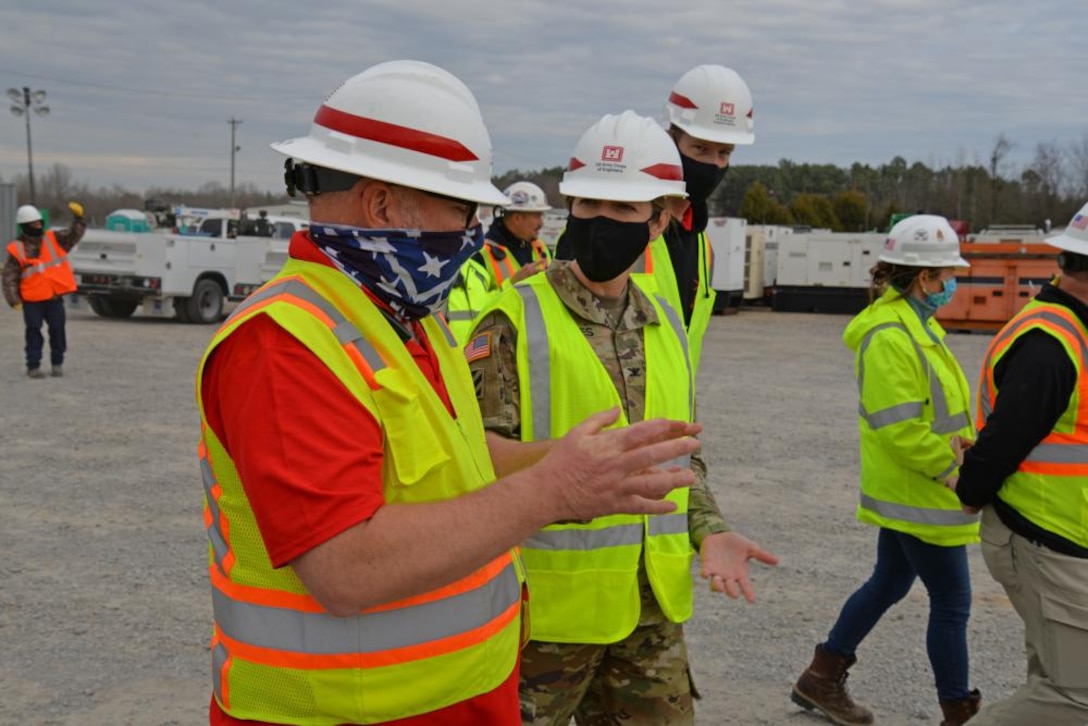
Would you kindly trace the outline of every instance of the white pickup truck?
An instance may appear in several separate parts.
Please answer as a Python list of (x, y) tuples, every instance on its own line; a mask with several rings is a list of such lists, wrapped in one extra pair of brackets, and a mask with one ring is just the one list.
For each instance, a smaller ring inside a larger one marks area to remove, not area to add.
[(226, 301), (244, 299), (250, 285), (239, 285), (239, 281), (262, 282), (270, 276), (265, 268), (280, 257), (279, 248), (286, 250), (286, 237), (307, 226), (306, 221), (296, 217), (264, 216), (259, 231), (268, 236), (254, 236), (256, 219), (247, 219), (235, 211), (203, 219), (196, 233), (182, 234), (170, 232), (133, 233), (88, 229), (83, 239), (69, 254), (78, 287), (78, 294), (69, 297), (71, 307), (87, 305), (99, 316), (115, 318), (131, 317), (139, 308), (141, 314), (156, 317), (176, 317), (183, 322), (205, 324), (215, 323), (223, 317)]

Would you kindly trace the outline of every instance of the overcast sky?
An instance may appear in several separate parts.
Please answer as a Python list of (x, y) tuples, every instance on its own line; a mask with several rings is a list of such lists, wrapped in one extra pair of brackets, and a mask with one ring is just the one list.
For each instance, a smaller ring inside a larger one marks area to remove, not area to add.
[[(383, 60), (414, 58), (438, 64), (463, 79), (477, 96), (492, 137), (496, 172), (564, 165), (580, 133), (601, 115), (630, 109), (659, 118), (672, 83), (693, 65), (719, 62), (744, 76), (754, 96), (756, 144), (739, 150), (733, 163), (777, 163), (778, 159), (845, 165), (858, 161), (880, 165), (896, 155), (931, 165), (988, 160), (995, 138), (1003, 132), (1015, 145), (1006, 174), (1028, 161), (1041, 140), (1069, 144), (1088, 135), (1088, 0), (750, 0), (552, 0), (185, 0), (97, 0), (20, 0), (0, 10), (0, 89), (26, 86), (47, 91), (50, 116), (31, 119), (35, 170), (63, 162), (79, 181), (141, 189), (154, 185), (193, 188), (207, 181), (230, 182), (230, 118), (239, 118), (236, 180), (279, 191), (283, 159), (267, 147), (270, 142), (304, 134), (316, 108), (345, 78)], [(0, 125), (0, 177), (26, 172), (26, 130), (24, 120), (5, 114)]]

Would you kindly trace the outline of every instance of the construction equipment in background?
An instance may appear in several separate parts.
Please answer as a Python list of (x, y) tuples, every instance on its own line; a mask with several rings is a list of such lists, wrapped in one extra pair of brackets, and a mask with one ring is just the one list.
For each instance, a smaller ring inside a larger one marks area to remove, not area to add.
[(1059, 250), (1044, 243), (1044, 230), (1028, 226), (995, 226), (969, 237), (969, 241), (961, 245), (961, 255), (971, 264), (970, 268), (957, 270), (957, 292), (950, 303), (938, 309), (936, 317), (947, 330), (998, 330), (1027, 304), (1058, 271), (1056, 259)]
[(710, 262), (710, 287), (717, 292), (713, 310), (713, 314), (734, 314), (738, 311), (743, 300), (745, 285), (745, 261), (747, 222), (744, 218), (726, 217), (713, 217), (708, 220), (706, 234), (711, 247)]
[(875, 264), (886, 239), (885, 233), (835, 233), (828, 230), (795, 231), (790, 235), (784, 235), (778, 245), (777, 272), (771, 301), (774, 312), (814, 312), (844, 314), (856, 314), (869, 303), (870, 271)]
[(745, 237), (745, 255), (743, 304), (747, 306), (770, 306), (777, 275), (778, 256), (780, 243), (785, 237), (794, 233), (793, 227), (771, 225), (748, 225)]

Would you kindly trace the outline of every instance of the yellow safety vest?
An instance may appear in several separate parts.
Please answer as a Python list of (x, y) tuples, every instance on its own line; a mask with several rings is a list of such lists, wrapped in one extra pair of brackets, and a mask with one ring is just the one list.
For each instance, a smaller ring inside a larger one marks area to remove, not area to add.
[(494, 292), (489, 287), (490, 279), (487, 271), (480, 262), (470, 258), (461, 268), (457, 282), (451, 288), (445, 315), (451, 330), (459, 343), (465, 345), (473, 328), (473, 322), (494, 296)]
[(238, 307), (209, 344), (198, 373), (197, 393), (202, 422), (200, 457), (205, 489), (205, 513), (214, 617), (212, 652), (215, 697), (225, 712), (238, 719), (314, 725), (381, 722), (427, 713), (493, 690), (507, 679), (515, 667), (520, 642), (522, 570), (515, 551), (506, 553), (464, 578), (410, 598), (369, 609), (353, 617), (333, 617), (308, 593), (291, 567), (273, 569), (235, 464), (207, 422), (200, 394), (202, 376), (210, 354), (240, 325), (256, 315), (267, 315), (315, 354), (381, 425), (384, 437), (383, 490), (388, 503), (415, 503), (448, 500), (488, 485), (495, 478), (467, 365), (449, 330), (434, 316), (422, 322), (433, 347), (457, 418), (453, 418), (384, 316), (357, 285), (333, 267), (290, 259), (281, 272)]
[(1088, 331), (1075, 313), (1065, 306), (1032, 300), (995, 336), (988, 349), (982, 370), (978, 417), (981, 426), (993, 410), (999, 391), (994, 379), (995, 368), (1014, 343), (1023, 335), (1036, 329), (1055, 337), (1065, 349), (1077, 372), (1077, 385), (1066, 408), (1053, 429), (1023, 460), (1015, 473), (1006, 479), (997, 496), (1038, 527), (1058, 535), (1082, 547), (1088, 547), (1088, 414), (1088, 379), (1085, 375), (1085, 362), (1088, 357)]
[(957, 467), (949, 442), (954, 434), (971, 438), (973, 431), (969, 415), (970, 389), (962, 370), (943, 341), (944, 331), (933, 317), (924, 324), (943, 342), (934, 342), (907, 300), (892, 289), (856, 316), (843, 333), (844, 342), (855, 351), (855, 372), (859, 393), (859, 425), (861, 456), (861, 496), (856, 515), (860, 521), (910, 534), (930, 544), (949, 547), (978, 541), (979, 516), (964, 514), (957, 497), (943, 482)]
[[(635, 629), (640, 613), (638, 576), (640, 555), (644, 556), (649, 582), (666, 618), (681, 623), (692, 614), (691, 549), (687, 515), (688, 489), (673, 491), (667, 498), (678, 506), (675, 512), (665, 515), (643, 516), (616, 515), (597, 518), (588, 523), (568, 523), (549, 525), (521, 545), (532, 597), (531, 638), (538, 641), (576, 643), (616, 643)], [(624, 408), (612, 380), (572, 316), (543, 274), (519, 283), (499, 296), (494, 307), (504, 313), (517, 331), (517, 368), (520, 384), (521, 438), (525, 441), (561, 437), (588, 416), (612, 407)], [(661, 298), (654, 302), (660, 321), (643, 329), (647, 372), (646, 418), (663, 417), (691, 421), (693, 399), (691, 372), (680, 316)], [(628, 425), (625, 415), (615, 426)], [(686, 456), (678, 465), (689, 466)]]
[[(699, 255), (699, 281), (691, 317), (686, 327), (693, 370), (697, 377), (703, 340), (711, 318), (717, 293), (711, 286), (710, 276), (713, 263), (712, 249), (705, 232), (698, 235)], [(661, 294), (674, 308), (682, 313), (678, 284), (665, 239), (663, 235), (652, 241), (634, 269), (631, 277), (647, 292)]]

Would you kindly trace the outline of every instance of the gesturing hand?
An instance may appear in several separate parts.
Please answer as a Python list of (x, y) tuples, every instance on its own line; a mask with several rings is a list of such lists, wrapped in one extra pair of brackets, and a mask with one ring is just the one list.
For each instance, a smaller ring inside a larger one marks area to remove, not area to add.
[(534, 467), (548, 491), (548, 504), (555, 507), (553, 520), (586, 520), (610, 514), (663, 514), (675, 510), (675, 503), (662, 500), (674, 489), (692, 484), (695, 476), (687, 466), (687, 458), (700, 447), (695, 438), (702, 425), (657, 418), (617, 429), (603, 430), (618, 419), (619, 410), (615, 408), (589, 417), (556, 443), (548, 454)]
[(774, 566), (778, 564), (778, 558), (770, 552), (762, 549), (754, 542), (736, 532), (724, 532), (706, 536), (700, 549), (701, 577), (710, 580), (710, 586), (712, 590), (725, 593), (729, 598), (736, 599), (741, 593), (749, 603), (755, 602), (755, 592), (748, 576), (748, 560), (753, 559), (768, 565)]

